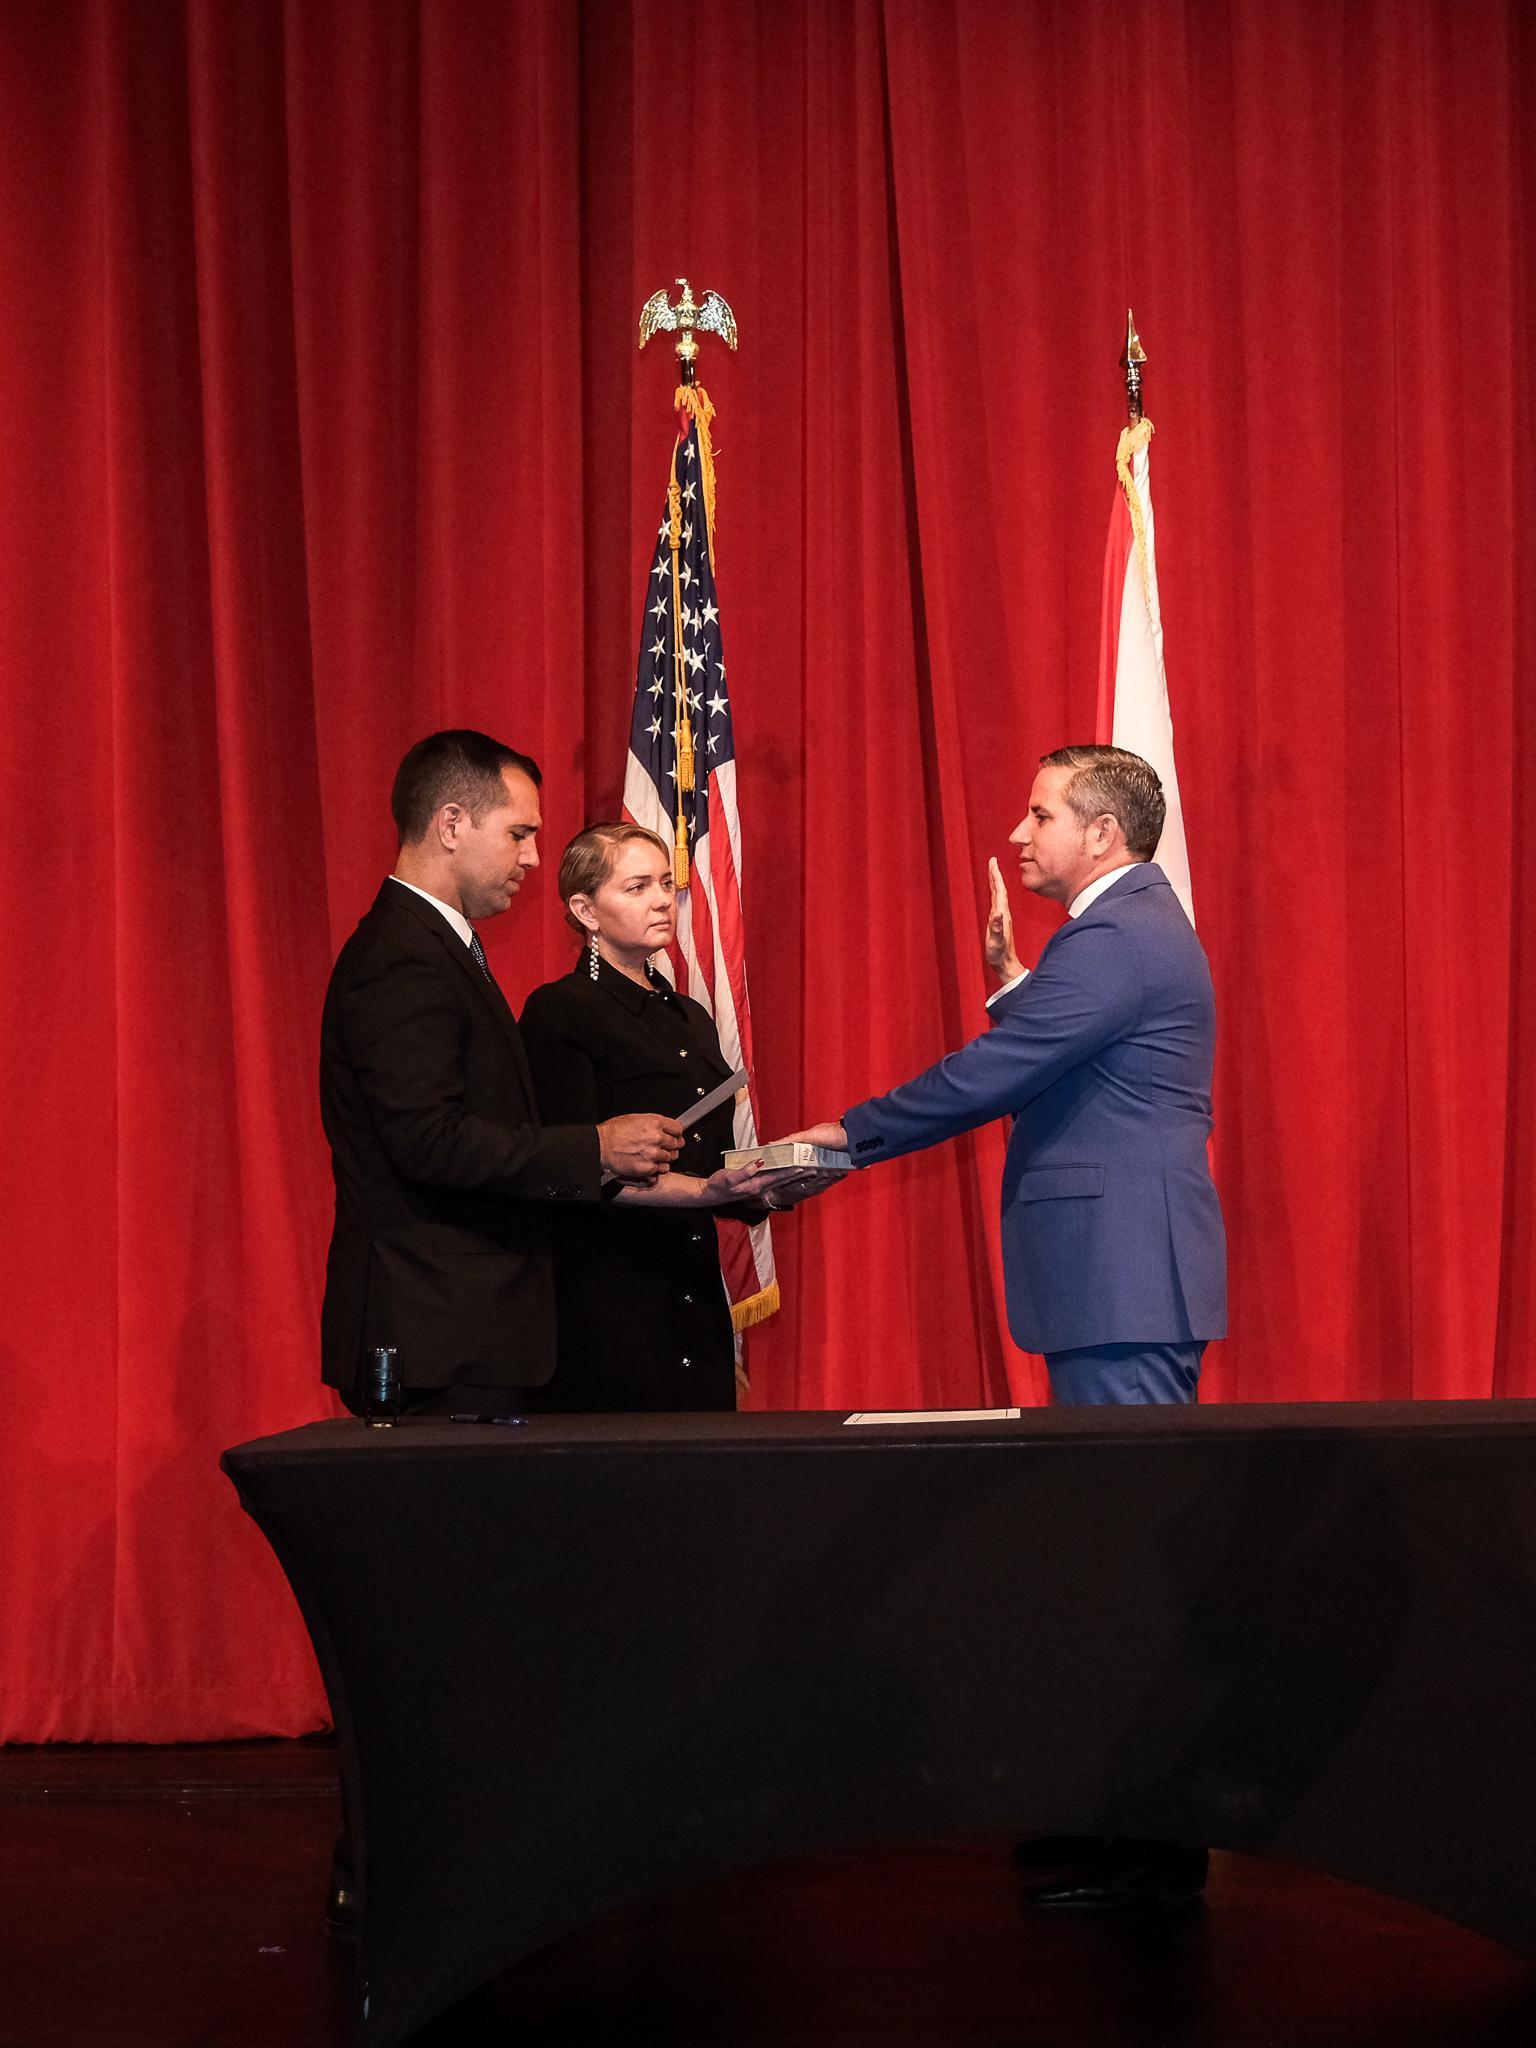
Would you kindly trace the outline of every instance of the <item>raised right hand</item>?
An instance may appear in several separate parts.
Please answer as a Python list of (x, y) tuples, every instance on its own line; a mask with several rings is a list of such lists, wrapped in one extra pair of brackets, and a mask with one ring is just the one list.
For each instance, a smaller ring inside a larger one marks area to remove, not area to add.
[(994, 856), (988, 863), (991, 899), (985, 938), (985, 961), (1003, 983), (1014, 979), (1025, 970), (1015, 950), (1010, 901), (997, 860)]
[(602, 1169), (621, 1180), (647, 1182), (666, 1171), (681, 1150), (684, 1135), (676, 1120), (655, 1114), (645, 1113), (619, 1116), (597, 1125)]

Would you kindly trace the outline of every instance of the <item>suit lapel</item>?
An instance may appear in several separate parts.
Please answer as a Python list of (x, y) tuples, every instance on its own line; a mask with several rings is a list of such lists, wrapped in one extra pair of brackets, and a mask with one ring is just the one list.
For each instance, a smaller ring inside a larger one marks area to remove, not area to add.
[(473, 954), (443, 916), (411, 891), (392, 881), (385, 881), (379, 901), (392, 913), (402, 908), (422, 924), (441, 946), (454, 971), (464, 976), (499, 1028), (510, 1051), (529, 1110), (536, 1109), (531, 1072), (516, 1020), (498, 984), (480, 969)]
[(499, 985), (479, 967), (472, 953), (446, 924), (442, 937), (459, 972), (465, 975), (499, 1027), (512, 1054), (529, 1107), (535, 1106), (531, 1072), (515, 1017)]

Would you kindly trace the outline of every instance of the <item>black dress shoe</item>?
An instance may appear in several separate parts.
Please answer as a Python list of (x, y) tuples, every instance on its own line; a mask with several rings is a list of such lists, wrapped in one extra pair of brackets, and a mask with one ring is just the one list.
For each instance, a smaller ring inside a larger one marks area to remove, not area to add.
[(1208, 1851), (1173, 1844), (1122, 1840), (1103, 1844), (1078, 1861), (1026, 1888), (1025, 1903), (1033, 1910), (1063, 1912), (1108, 1912), (1139, 1908), (1168, 1911), (1191, 1906), (1201, 1899), (1208, 1870)]

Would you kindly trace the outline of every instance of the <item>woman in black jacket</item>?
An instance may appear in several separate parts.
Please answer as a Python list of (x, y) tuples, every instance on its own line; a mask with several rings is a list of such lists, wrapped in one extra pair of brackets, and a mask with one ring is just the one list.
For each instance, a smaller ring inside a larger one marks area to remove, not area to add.
[[(567, 1208), (551, 1216), (557, 1292), (557, 1366), (547, 1405), (571, 1411), (730, 1410), (735, 1407), (734, 1334), (720, 1266), (714, 1212), (724, 1206), (750, 1221), (806, 1190), (777, 1176), (724, 1175), (721, 1156), (733, 1143), (733, 1102), (728, 1100), (689, 1129), (682, 1155), (654, 1192), (669, 1205)], [(568, 921), (586, 944), (571, 973), (532, 992), (520, 1020), (542, 1119), (551, 1124), (595, 1122), (636, 1109), (678, 1117), (731, 1074), (709, 1013), (649, 968), (651, 956), (671, 943), (676, 921), (671, 853), (656, 835), (628, 823), (591, 825), (573, 840), (562, 855), (558, 883)]]

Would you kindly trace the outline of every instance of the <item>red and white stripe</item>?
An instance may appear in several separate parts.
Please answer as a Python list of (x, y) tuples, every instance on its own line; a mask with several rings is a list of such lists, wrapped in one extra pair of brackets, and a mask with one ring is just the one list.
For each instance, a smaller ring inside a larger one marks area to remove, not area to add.
[[(708, 787), (709, 830), (695, 841), (688, 886), (677, 894), (677, 936), (668, 958), (675, 986), (710, 1012), (719, 1035), (723, 1056), (731, 1067), (754, 1072), (741, 897), (740, 829), (734, 759), (710, 773)], [(776, 1279), (770, 1227), (766, 1222), (750, 1227), (722, 1219), (720, 1229), (722, 1268), (733, 1309), (774, 1288)], [(663, 809), (656, 788), (640, 762), (631, 754), (626, 765), (624, 816), (654, 832), (670, 847), (676, 824)], [(759, 1142), (750, 1087), (735, 1107), (735, 1146), (744, 1150)]]

